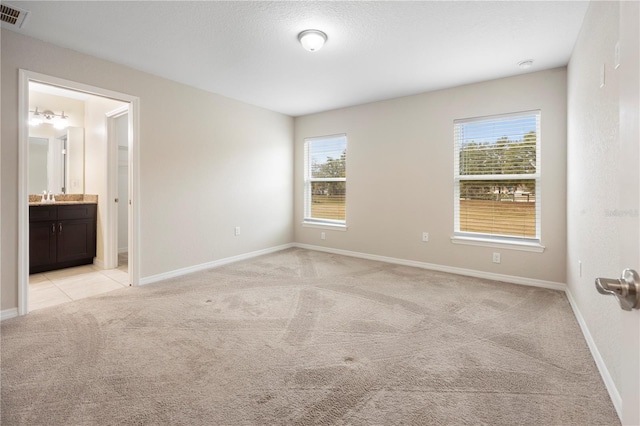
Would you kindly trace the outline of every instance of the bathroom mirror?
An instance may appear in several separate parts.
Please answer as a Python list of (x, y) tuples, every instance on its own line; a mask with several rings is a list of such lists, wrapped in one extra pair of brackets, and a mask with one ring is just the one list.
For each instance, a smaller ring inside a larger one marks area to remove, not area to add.
[(84, 128), (70, 127), (63, 130), (46, 129), (49, 131), (30, 131), (29, 142), (29, 177), (28, 188), (29, 194), (40, 194), (44, 191), (50, 191), (55, 194), (84, 194)]

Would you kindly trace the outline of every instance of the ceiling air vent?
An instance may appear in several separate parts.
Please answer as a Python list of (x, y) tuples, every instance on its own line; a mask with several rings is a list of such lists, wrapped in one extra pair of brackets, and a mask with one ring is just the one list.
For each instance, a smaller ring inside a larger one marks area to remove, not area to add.
[(16, 28), (21, 28), (28, 13), (27, 11), (11, 6), (6, 5), (2, 4), (4, 5), (0, 5), (0, 22), (8, 24)]

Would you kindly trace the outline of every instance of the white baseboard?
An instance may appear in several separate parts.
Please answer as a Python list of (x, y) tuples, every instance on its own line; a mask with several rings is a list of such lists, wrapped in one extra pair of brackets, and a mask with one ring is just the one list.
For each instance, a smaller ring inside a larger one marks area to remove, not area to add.
[(568, 286), (565, 292), (569, 301), (571, 307), (575, 316), (601, 376), (614, 406), (617, 412), (619, 418), (622, 418), (622, 399), (616, 387), (612, 377), (602, 357), (583, 317)]
[(0, 313), (0, 321), (1, 321), (19, 316), (18, 315), (18, 309), (16, 308), (9, 308), (11, 309), (2, 310)]
[(314, 250), (371, 260), (438, 271), (498, 281), (557, 290), (562, 291), (566, 291), (566, 285), (562, 283), (521, 277), (480, 271), (442, 265), (428, 263), (384, 256), (370, 254), (343, 250), (319, 246), (298, 243), (294, 243), (293, 246), (310, 250)]
[(141, 278), (139, 285), (145, 285), (184, 275), (208, 269), (214, 268), (231, 263), (275, 252), (294, 247), (294, 244), (289, 243), (282, 245), (238, 255), (209, 262), (175, 270), (147, 277)]
[(105, 263), (97, 258), (94, 258), (93, 261), (93, 265), (94, 265), (100, 269), (105, 269)]
[(294, 247), (366, 259), (371, 260), (444, 272), (523, 285), (545, 288), (562, 291), (566, 290), (566, 285), (562, 283), (507, 275), (427, 263), (364, 253), (298, 243), (290, 243), (282, 245), (209, 262), (163, 273), (147, 277), (141, 278), (140, 285), (145, 285), (188, 274), (263, 255)]
[(128, 252), (128, 247), (124, 247), (122, 248), (118, 248), (118, 254), (124, 253)]

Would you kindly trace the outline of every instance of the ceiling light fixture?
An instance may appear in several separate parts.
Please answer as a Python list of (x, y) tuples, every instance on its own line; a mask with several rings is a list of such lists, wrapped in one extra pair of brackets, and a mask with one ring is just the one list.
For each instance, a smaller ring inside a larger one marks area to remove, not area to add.
[(298, 39), (301, 44), (306, 51), (314, 52), (318, 50), (323, 46), (327, 39), (327, 35), (323, 32), (318, 30), (311, 29), (303, 31), (298, 35)]
[(520, 69), (528, 69), (532, 67), (533, 65), (534, 60), (532, 59), (527, 59), (529, 60), (524, 60), (517, 63), (519, 64), (517, 64)]

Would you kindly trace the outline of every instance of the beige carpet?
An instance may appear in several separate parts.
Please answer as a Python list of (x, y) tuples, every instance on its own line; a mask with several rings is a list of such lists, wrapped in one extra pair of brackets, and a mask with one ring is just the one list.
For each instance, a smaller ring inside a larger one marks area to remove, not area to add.
[(2, 425), (11, 425), (401, 425), (557, 425), (620, 424), (566, 298), (561, 292), (476, 279), (299, 249), (292, 249), (144, 287), (129, 288), (39, 311), (2, 323)]

